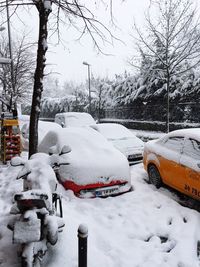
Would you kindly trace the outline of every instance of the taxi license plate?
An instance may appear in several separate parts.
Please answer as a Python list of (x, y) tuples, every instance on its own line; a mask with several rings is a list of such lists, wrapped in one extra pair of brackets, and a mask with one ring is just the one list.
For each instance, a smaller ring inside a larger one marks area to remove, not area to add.
[(107, 196), (111, 195), (115, 193), (116, 195), (119, 191), (119, 187), (117, 186), (115, 187), (110, 188), (106, 188), (100, 189), (95, 191), (97, 197), (103, 196)]

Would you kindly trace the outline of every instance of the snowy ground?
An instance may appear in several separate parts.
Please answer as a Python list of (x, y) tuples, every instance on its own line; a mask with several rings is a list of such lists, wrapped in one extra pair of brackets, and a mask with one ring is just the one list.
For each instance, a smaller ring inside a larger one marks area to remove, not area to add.
[[(63, 194), (64, 214), (66, 225), (64, 232), (60, 236), (60, 240), (55, 246), (50, 248), (47, 261), (44, 264), (45, 267), (74, 267), (78, 266), (77, 261), (77, 230), (80, 223), (87, 224), (89, 230), (88, 247), (88, 266), (93, 267), (163, 267), (195, 267), (200, 266), (200, 260), (197, 255), (197, 241), (200, 240), (200, 216), (198, 212), (181, 206), (177, 203), (177, 196), (165, 189), (156, 190), (154, 186), (148, 184), (143, 180), (148, 177), (143, 169), (142, 163), (131, 167), (132, 179), (132, 183), (134, 187), (134, 191), (120, 196), (102, 199), (78, 199), (70, 192), (64, 191), (60, 185), (59, 189)], [(20, 267), (20, 259), (17, 257), (16, 246), (12, 244), (12, 232), (6, 228), (13, 194), (22, 188), (21, 181), (15, 179), (17, 169), (10, 168), (1, 168), (0, 179), (0, 215), (1, 219), (0, 230), (0, 266), (5, 267)]]

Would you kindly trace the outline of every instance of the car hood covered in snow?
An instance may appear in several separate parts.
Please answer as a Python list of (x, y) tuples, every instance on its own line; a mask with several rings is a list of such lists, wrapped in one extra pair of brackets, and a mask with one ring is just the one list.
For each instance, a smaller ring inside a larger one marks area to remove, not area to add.
[(124, 154), (127, 156), (133, 154), (142, 154), (144, 146), (144, 142), (133, 134), (131, 131), (122, 125), (114, 123), (100, 123), (102, 124), (98, 124), (91, 126), (91, 127), (99, 132), (119, 150)]
[(64, 145), (69, 145), (73, 151), (62, 156), (70, 165), (60, 167), (60, 174), (63, 182), (67, 180), (72, 181), (77, 184), (82, 185), (97, 183), (107, 183), (118, 180), (121, 181), (130, 181), (129, 165), (126, 157), (111, 144), (100, 134), (92, 129), (88, 128), (69, 127), (54, 131), (50, 131), (39, 145), (39, 151), (42, 152), (48, 153), (50, 147), (54, 147), (59, 153)]
[(118, 139), (112, 140), (114, 139), (109, 139), (107, 140), (111, 141), (114, 146), (123, 153), (128, 156), (128, 155), (133, 154), (142, 154), (144, 146), (143, 141), (137, 138), (121, 138), (123, 139)]

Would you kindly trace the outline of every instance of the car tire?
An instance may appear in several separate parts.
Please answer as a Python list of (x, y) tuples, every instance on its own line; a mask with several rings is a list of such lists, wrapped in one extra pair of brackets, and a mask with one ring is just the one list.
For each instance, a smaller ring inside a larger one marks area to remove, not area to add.
[(156, 166), (154, 165), (150, 165), (148, 168), (148, 170), (149, 182), (154, 185), (157, 189), (161, 187), (162, 183), (162, 179), (160, 174)]

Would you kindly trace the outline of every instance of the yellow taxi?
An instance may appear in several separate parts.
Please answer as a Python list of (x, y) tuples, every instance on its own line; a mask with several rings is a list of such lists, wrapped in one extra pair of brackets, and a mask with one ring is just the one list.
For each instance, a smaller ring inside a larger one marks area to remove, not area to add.
[(150, 141), (145, 144), (143, 157), (143, 161), (144, 167), (148, 174), (150, 183), (154, 184), (158, 189), (163, 183), (187, 195), (200, 200), (200, 128), (191, 128), (187, 129), (178, 130), (171, 132), (167, 134), (163, 137), (159, 139)]

